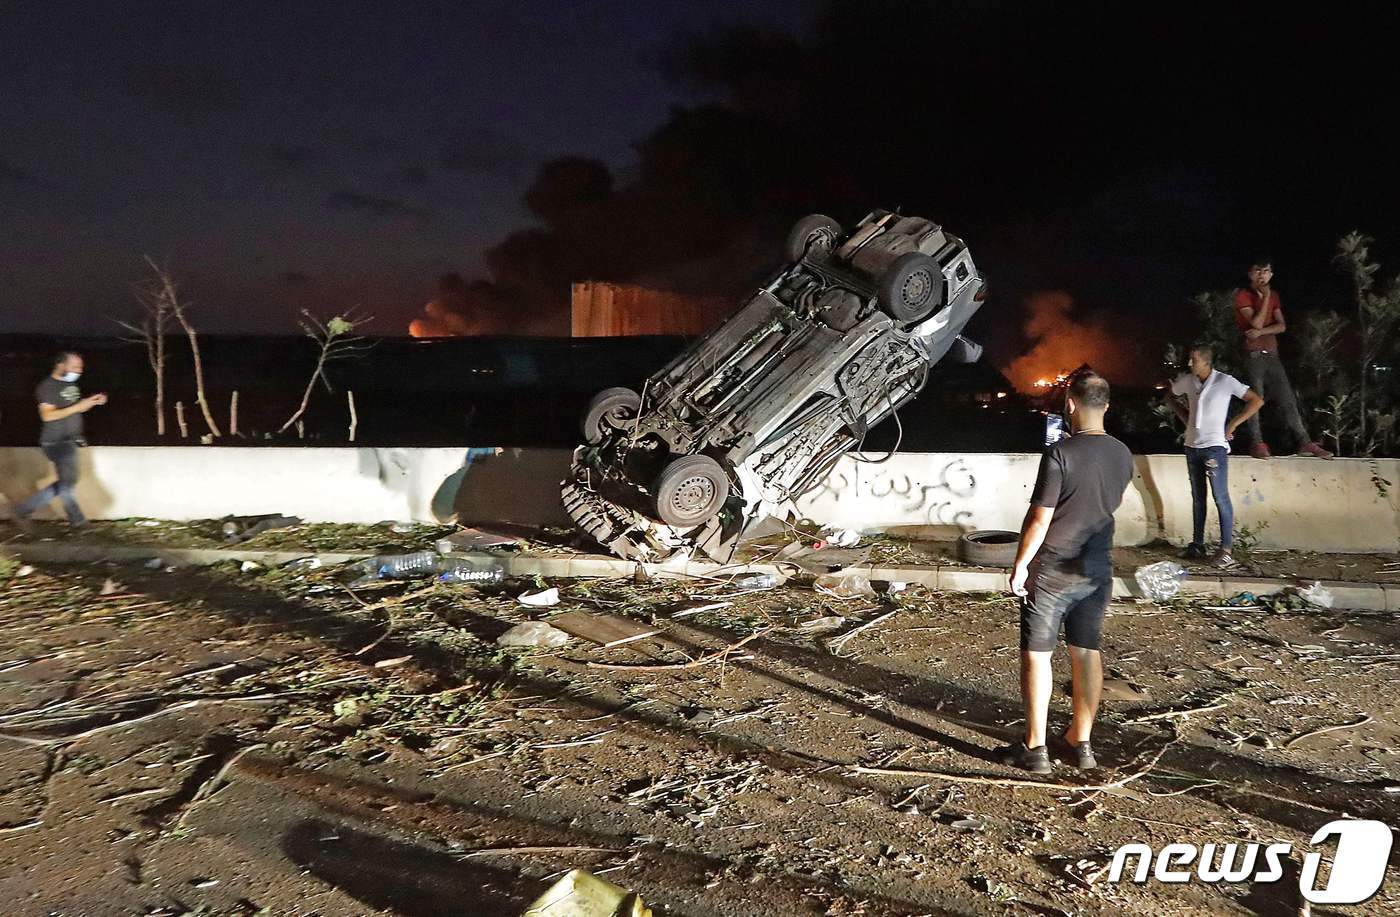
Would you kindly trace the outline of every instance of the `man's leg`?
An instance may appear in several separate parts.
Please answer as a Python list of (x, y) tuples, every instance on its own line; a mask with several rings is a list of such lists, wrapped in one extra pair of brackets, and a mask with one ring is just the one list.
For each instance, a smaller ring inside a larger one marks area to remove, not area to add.
[(1101, 696), (1103, 681), (1102, 659), (1100, 650), (1080, 647), (1072, 645), (1068, 646), (1072, 671), (1073, 715), (1065, 734), (1066, 740), (1073, 745), (1089, 742)]
[(58, 497), (63, 505), (70, 525), (76, 527), (80, 527), (86, 524), (86, 519), (74, 496), (74, 490), (79, 480), (78, 459), (78, 448), (71, 444), (64, 444), (46, 450), (58, 474), (56, 485)]
[(1204, 450), (1187, 447), (1185, 455), (1193, 505), (1193, 534), (1192, 545), (1204, 550), (1204, 533), (1206, 517), (1206, 472), (1203, 461)]
[(1102, 693), (1102, 662), (1099, 650), (1103, 620), (1112, 594), (1112, 571), (1105, 557), (1102, 575), (1096, 575), (1092, 592), (1072, 605), (1065, 618), (1065, 631), (1072, 667), (1073, 715), (1064, 739), (1070, 746), (1073, 761), (1081, 771), (1098, 767), (1090, 742), (1093, 726)]
[(1266, 399), (1277, 412), (1279, 417), (1288, 428), (1295, 440), (1294, 446), (1295, 450), (1310, 442), (1311, 438), (1302, 419), (1297, 405), (1296, 396), (1280, 358), (1277, 354), (1269, 354), (1266, 359), (1269, 365), (1267, 371), (1268, 379), (1266, 383), (1270, 392)]
[[(1268, 384), (1268, 355), (1257, 352), (1247, 352), (1244, 358), (1249, 387), (1266, 400), (1271, 398), (1272, 394), (1265, 394)], [(1264, 445), (1263, 440), (1259, 412), (1255, 412), (1245, 423), (1246, 428), (1251, 445)]]
[(14, 506), (13, 511), (14, 515), (22, 519), (26, 518), (57, 497), (59, 493), (59, 486), (56, 482), (38, 491)]
[(1221, 533), (1221, 552), (1229, 554), (1233, 543), (1233, 509), (1228, 488), (1228, 449), (1221, 447), (1210, 449), (1205, 470), (1209, 481), (1211, 493), (1217, 510)]
[(1028, 651), (1021, 652), (1021, 688), (1026, 721), (1025, 745), (1029, 748), (1045, 746), (1050, 696), (1052, 692), (1052, 661), (1053, 651)]

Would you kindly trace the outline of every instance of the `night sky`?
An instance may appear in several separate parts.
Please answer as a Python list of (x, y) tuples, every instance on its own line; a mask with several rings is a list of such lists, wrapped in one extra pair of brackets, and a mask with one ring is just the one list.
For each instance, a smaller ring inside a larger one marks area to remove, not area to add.
[(1328, 263), (1336, 238), (1355, 227), (1378, 237), (1377, 256), (1400, 267), (1395, 4), (1361, 3), (1291, 14), (1274, 4), (1172, 4), (1169, 12), (1137, 13), (1133, 4), (1005, 2), (570, 2), (354, 4), (36, 3), (0, 16), (0, 330), (105, 333), (126, 310), (143, 253), (170, 260), (209, 331), (292, 332), (297, 308), (330, 312), (356, 304), (378, 316), (377, 331), (402, 334), (448, 272), (462, 276), (441, 298), (467, 331), (566, 334), (567, 282), (582, 279), (633, 281), (686, 292), (738, 295), (770, 266), (790, 220), (816, 210), (850, 222), (877, 206), (932, 216), (968, 240), (994, 295), (973, 326), (1003, 366), (1047, 327), (1062, 327), (1123, 371), (1151, 360), (1163, 337), (1190, 335), (1189, 294), (1238, 284), (1253, 254), (1274, 254), (1278, 287), (1293, 315), (1345, 304), (1345, 288)]

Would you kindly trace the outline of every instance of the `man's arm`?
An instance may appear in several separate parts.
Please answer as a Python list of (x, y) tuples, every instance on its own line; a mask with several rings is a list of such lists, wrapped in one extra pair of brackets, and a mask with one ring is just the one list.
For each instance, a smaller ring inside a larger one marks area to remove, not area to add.
[(1189, 408), (1183, 404), (1180, 397), (1169, 393), (1166, 397), (1168, 403), (1184, 425), (1189, 426)]
[(1226, 426), (1226, 438), (1231, 440), (1236, 429), (1251, 417), (1258, 413), (1265, 403), (1265, 399), (1254, 390), (1249, 389), (1241, 396), (1244, 402), (1244, 407)]
[(43, 422), (53, 422), (76, 414), (85, 413), (96, 405), (105, 403), (105, 395), (95, 395), (81, 399), (70, 406), (61, 408), (51, 404), (41, 402), (38, 406), (38, 413)]
[(1055, 511), (1054, 507), (1031, 505), (1024, 519), (1020, 540), (1011, 578), (1011, 591), (1018, 596), (1027, 595), (1026, 582), (1028, 575), (1028, 565), (1043, 544)]

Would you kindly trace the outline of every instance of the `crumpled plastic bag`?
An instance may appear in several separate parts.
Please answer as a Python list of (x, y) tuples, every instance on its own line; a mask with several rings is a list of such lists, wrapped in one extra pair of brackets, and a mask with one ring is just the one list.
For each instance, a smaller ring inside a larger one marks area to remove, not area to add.
[(554, 627), (543, 621), (529, 621), (514, 626), (498, 637), (497, 644), (503, 647), (518, 647), (552, 649), (566, 645), (571, 638), (567, 633)]
[(1181, 581), (1187, 571), (1179, 565), (1170, 561), (1163, 561), (1139, 567), (1133, 575), (1143, 595), (1155, 602), (1167, 601), (1177, 596), (1180, 591)]
[(814, 587), (817, 592), (837, 598), (846, 599), (866, 597), (872, 597), (876, 594), (867, 574), (857, 569), (847, 568), (817, 577), (814, 582)]
[(843, 529), (831, 532), (826, 539), (827, 544), (840, 548), (848, 548), (855, 547), (860, 541), (860, 533), (851, 529)]
[(551, 587), (540, 591), (522, 593), (517, 599), (518, 604), (533, 607), (550, 607), (560, 604), (560, 595), (557, 587)]
[(1300, 596), (1311, 604), (1323, 608), (1333, 608), (1334, 598), (1332, 593), (1319, 582), (1315, 582), (1299, 591)]

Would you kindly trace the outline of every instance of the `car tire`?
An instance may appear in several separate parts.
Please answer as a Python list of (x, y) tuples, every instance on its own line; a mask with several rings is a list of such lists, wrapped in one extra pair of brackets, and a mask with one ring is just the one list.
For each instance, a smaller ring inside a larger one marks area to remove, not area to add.
[(834, 249), (836, 241), (843, 231), (840, 224), (832, 218), (819, 214), (813, 214), (803, 218), (796, 223), (790, 232), (786, 244), (785, 251), (789, 262), (797, 262), (810, 255), (816, 260), (826, 260)]
[(692, 528), (706, 522), (718, 512), (728, 498), (730, 485), (728, 476), (718, 461), (705, 454), (677, 458), (670, 462), (658, 476), (654, 490), (658, 518), (663, 522), (677, 528)]
[(596, 445), (604, 439), (609, 429), (617, 428), (636, 417), (641, 407), (641, 397), (634, 391), (625, 387), (614, 387), (599, 392), (590, 402), (583, 416), (582, 425), (583, 437), (587, 443)]
[(957, 553), (960, 559), (967, 563), (975, 566), (1008, 568), (1014, 565), (1020, 537), (1018, 532), (994, 530), (981, 530), (963, 534), (957, 543)]
[(944, 279), (936, 258), (919, 252), (908, 252), (896, 258), (878, 282), (877, 294), (882, 310), (899, 323), (911, 323), (919, 321), (931, 314), (943, 303)]

